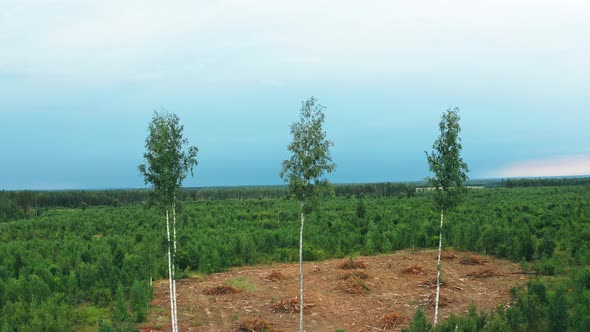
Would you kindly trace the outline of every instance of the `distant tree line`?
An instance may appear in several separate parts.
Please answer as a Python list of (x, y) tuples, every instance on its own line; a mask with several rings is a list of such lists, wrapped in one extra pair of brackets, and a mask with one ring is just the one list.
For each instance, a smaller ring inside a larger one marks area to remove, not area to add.
[[(122, 189), (118, 190), (79, 190), (57, 191), (33, 191), (29, 190), (19, 191), (0, 191), (0, 222), (38, 216), (45, 212), (49, 208), (81, 208), (103, 206), (115, 207), (120, 206), (139, 205), (147, 201), (149, 197), (149, 191), (142, 189)], [(177, 197), (178, 201), (217, 201), (221, 200), (280, 199), (288, 197), (287, 186), (269, 186), (219, 187), (185, 188), (180, 190)], [(427, 185), (421, 182), (396, 183), (392, 182), (379, 183), (335, 184), (333, 188), (335, 197), (411, 197), (416, 196), (416, 189)], [(466, 186), (478, 186), (493, 188), (550, 187), (557, 186), (585, 186), (590, 185), (590, 177), (577, 177), (575, 178), (533, 178), (469, 181)]]
[(123, 205), (136, 205), (145, 201), (148, 195), (148, 191), (144, 190), (91, 190), (79, 191), (75, 190), (69, 191), (32, 191), (28, 190), (20, 191), (3, 191), (0, 191), (0, 221), (4, 221), (39, 216), (49, 208), (85, 208), (91, 206), (110, 206), (115, 207)]
[(417, 185), (413, 183), (398, 183), (386, 182), (384, 183), (351, 184), (338, 184), (334, 186), (335, 196), (348, 196), (359, 197), (363, 196), (374, 197), (415, 197)]
[[(118, 190), (82, 190), (60, 191), (0, 191), (0, 222), (31, 217), (39, 216), (50, 208), (81, 208), (105, 206), (113, 207), (143, 204), (148, 201), (150, 194), (148, 190), (138, 189), (122, 189)], [(180, 190), (177, 197), (177, 201), (204, 201), (264, 199), (278, 199), (287, 198), (287, 186), (249, 186), (251, 187), (189, 188)], [(338, 184), (334, 186), (334, 195), (344, 197), (413, 197), (416, 192), (416, 184), (410, 183), (398, 183), (386, 182), (384, 183), (352, 184)]]
[(286, 197), (287, 193), (287, 186), (255, 186), (233, 187), (194, 188), (184, 188), (179, 199), (184, 200), (203, 201), (212, 200), (216, 201), (221, 200), (234, 200), (257, 199), (276, 199)]
[(566, 177), (564, 178), (534, 178), (506, 179), (502, 179), (500, 183), (501, 187), (511, 188), (522, 187), (538, 187), (561, 186), (579, 186), (590, 185), (590, 177), (572, 177), (570, 178)]
[[(39, 216), (49, 208), (81, 208), (103, 206), (115, 207), (120, 206), (139, 205), (149, 200), (149, 191), (142, 189), (121, 189), (119, 190), (80, 190), (58, 191), (33, 191), (29, 190), (19, 191), (0, 191), (0, 222), (31, 217)], [(177, 197), (178, 201), (204, 201), (264, 199), (280, 199), (288, 197), (287, 186), (269, 186), (219, 187), (185, 188), (180, 190)], [(392, 182), (381, 183), (334, 184), (334, 196), (341, 197), (411, 197), (416, 196), (416, 189), (427, 185), (421, 182), (398, 183)], [(480, 186), (490, 188), (552, 187), (557, 186), (585, 186), (590, 185), (590, 177), (577, 177), (575, 178), (533, 178), (469, 181), (466, 186)]]

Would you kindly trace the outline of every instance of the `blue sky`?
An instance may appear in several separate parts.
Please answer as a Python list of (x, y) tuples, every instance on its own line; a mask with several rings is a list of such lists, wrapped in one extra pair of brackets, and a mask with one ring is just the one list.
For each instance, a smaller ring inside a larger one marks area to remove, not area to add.
[(280, 161), (289, 157), (286, 147), (290, 140), (289, 126), (297, 117), (301, 101), (313, 94), (326, 106), (326, 132), (334, 143), (333, 156), (338, 168), (329, 178), (335, 182), (412, 181), (429, 175), (424, 153), (432, 147), (441, 113), (450, 106), (461, 107), (464, 153), (472, 178), (590, 174), (590, 23), (586, 14), (590, 9), (588, 1), (443, 1), (298, 1), (294, 2), (188, 1), (7, 1), (0, 6), (0, 189), (65, 189), (143, 187), (136, 165), (142, 163), (143, 145), (153, 110), (163, 107), (179, 116), (185, 127), (185, 135), (200, 151), (195, 177), (184, 182), (188, 186), (279, 184)]

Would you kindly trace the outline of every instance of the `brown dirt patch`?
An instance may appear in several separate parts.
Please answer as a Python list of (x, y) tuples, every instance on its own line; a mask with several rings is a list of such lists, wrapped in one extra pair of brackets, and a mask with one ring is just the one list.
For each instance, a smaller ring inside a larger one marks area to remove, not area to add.
[[(454, 253), (447, 251), (442, 251), (441, 256), (441, 260), (452, 260), (456, 258), (457, 257)], [(437, 259), (438, 259), (437, 255), (436, 258)]]
[[(437, 278), (436, 277), (425, 279), (416, 284), (419, 287), (425, 288), (429, 288), (431, 289), (436, 288), (437, 284)], [(446, 286), (446, 283), (443, 281), (440, 286), (441, 288)]]
[[(296, 299), (291, 299), (278, 301), (270, 305), (271, 311), (274, 313), (278, 313), (283, 314), (287, 313), (291, 314), (300, 312), (300, 303), (299, 299), (295, 298)], [(315, 304), (309, 302), (304, 304), (304, 313), (308, 313)]]
[(286, 278), (282, 272), (274, 270), (273, 271), (264, 277), (263, 279), (269, 281), (278, 282), (282, 280), (286, 279)]
[(349, 259), (342, 263), (340, 266), (341, 269), (363, 269), (367, 268), (367, 264), (364, 261), (355, 259)]
[(338, 284), (337, 288), (349, 294), (356, 295), (364, 294), (366, 292), (370, 290), (366, 283), (363, 279), (352, 276), (342, 281)]
[(470, 256), (465, 256), (461, 258), (460, 263), (466, 265), (482, 265), (488, 262), (488, 260), (478, 255), (468, 255)]
[(339, 277), (340, 280), (346, 280), (351, 278), (362, 279), (368, 279), (369, 277), (367, 273), (366, 272), (357, 270), (358, 271), (355, 271), (347, 273), (344, 274)]
[(402, 320), (399, 314), (395, 312), (386, 315), (381, 318), (381, 326), (383, 330), (392, 330), (402, 323)]
[[(448, 306), (449, 304), (453, 302), (448, 296), (441, 294), (439, 294), (439, 308)], [(426, 304), (431, 307), (435, 307), (436, 301), (436, 293), (431, 293), (431, 294), (427, 296), (424, 302), (424, 304)]]
[[(429, 298), (433, 292), (433, 288), (416, 286), (421, 279), (431, 279), (436, 277), (436, 260), (431, 259), (437, 251), (425, 250), (414, 253), (405, 250), (386, 255), (362, 257), (368, 277), (362, 280), (370, 290), (357, 294), (350, 294), (337, 288), (348, 279), (340, 280), (344, 272), (341, 268), (342, 259), (304, 264), (305, 282), (305, 305), (313, 304), (312, 310), (305, 310), (305, 331), (334, 331), (340, 328), (350, 332), (383, 330), (383, 317), (394, 313), (404, 318), (389, 330), (398, 331), (406, 326), (418, 308), (422, 307), (430, 321), (435, 310), (430, 304)], [(205, 277), (185, 279), (177, 281), (179, 326), (182, 331), (232, 331), (243, 322), (250, 320), (265, 320), (273, 331), (294, 331), (298, 329), (299, 309), (288, 310), (283, 313), (273, 313), (272, 306), (283, 300), (289, 309), (291, 299), (296, 299), (299, 292), (299, 264), (274, 264), (270, 265), (233, 268), (226, 272), (212, 274)], [(510, 301), (509, 289), (525, 284), (527, 276), (515, 273), (522, 271), (518, 264), (490, 257), (489, 268), (499, 275), (492, 278), (471, 278), (465, 276), (473, 271), (473, 266), (460, 264), (459, 259), (444, 262), (442, 278), (446, 285), (440, 291), (444, 306), (440, 307), (440, 319), (445, 319), (452, 313), (459, 314), (467, 311), (471, 304), (475, 304), (481, 310), (490, 310)], [(154, 298), (151, 303), (148, 319), (140, 328), (156, 331), (171, 331), (167, 279), (154, 282)], [(248, 291), (212, 296), (203, 294), (203, 290), (220, 285), (237, 278), (252, 286)], [(427, 273), (421, 278), (416, 275), (400, 272), (410, 265), (420, 265)], [(280, 272), (286, 277), (280, 282), (269, 282), (264, 279), (274, 270)], [(467, 254), (452, 252), (459, 257)], [(318, 267), (322, 273), (313, 273)]]
[(239, 324), (238, 327), (233, 330), (235, 332), (277, 332), (271, 328), (271, 324), (263, 320), (255, 319), (251, 320), (247, 320)]
[(498, 276), (498, 273), (493, 270), (489, 269), (481, 269), (467, 274), (467, 277), (474, 279), (477, 278), (481, 279), (484, 278), (488, 278)]
[(419, 275), (426, 275), (426, 271), (424, 270), (420, 264), (415, 264), (402, 270), (402, 273), (406, 274)]
[(218, 286), (208, 287), (203, 290), (203, 294), (208, 295), (218, 295), (233, 294), (238, 293), (241, 291), (233, 287), (228, 285), (216, 285)]

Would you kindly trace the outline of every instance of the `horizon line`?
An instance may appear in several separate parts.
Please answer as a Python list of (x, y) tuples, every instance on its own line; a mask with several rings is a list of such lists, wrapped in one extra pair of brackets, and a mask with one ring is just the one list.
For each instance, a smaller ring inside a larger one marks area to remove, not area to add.
[[(151, 190), (153, 187), (107, 187), (99, 188), (95, 187), (93, 188), (86, 188), (82, 189), (78, 188), (48, 189), (0, 189), (0, 191), (5, 192), (32, 191), (30, 192), (61, 192), (92, 191), (121, 191), (126, 190), (135, 191)], [(482, 181), (495, 182), (499, 182), (510, 179), (512, 180), (529, 179), (557, 179), (580, 178), (585, 178), (590, 177), (590, 174), (580, 174), (578, 175), (566, 175), (544, 176), (522, 176), (500, 177), (491, 177), (468, 179), (466, 183)], [(287, 187), (289, 184), (252, 184), (248, 185), (221, 185), (199, 186), (189, 186), (179, 188), (182, 190), (195, 190), (218, 189), (254, 188), (277, 187)], [(336, 182), (330, 183), (335, 186), (350, 185), (360, 185), (383, 184), (389, 183), (394, 184), (421, 184), (427, 182), (426, 178), (419, 180), (388, 181), (368, 182)]]

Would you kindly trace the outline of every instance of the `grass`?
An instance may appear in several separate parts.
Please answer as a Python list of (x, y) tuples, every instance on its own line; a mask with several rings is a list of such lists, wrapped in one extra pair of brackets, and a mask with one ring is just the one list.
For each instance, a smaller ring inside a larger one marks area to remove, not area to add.
[(250, 282), (247, 278), (235, 278), (233, 279), (229, 279), (225, 281), (225, 283), (235, 288), (247, 291), (254, 291), (256, 290), (256, 286)]
[(195, 272), (187, 269), (185, 270), (180, 272), (177, 276), (177, 280), (180, 279), (194, 278), (202, 282), (206, 280), (207, 276), (201, 273)]

